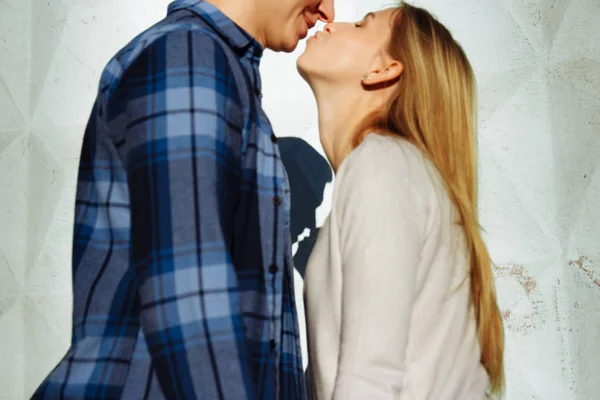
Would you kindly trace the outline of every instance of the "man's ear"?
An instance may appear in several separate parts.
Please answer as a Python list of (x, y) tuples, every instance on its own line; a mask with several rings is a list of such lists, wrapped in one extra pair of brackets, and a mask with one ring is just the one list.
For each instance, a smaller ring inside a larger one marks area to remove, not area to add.
[(394, 83), (399, 78), (403, 71), (403, 64), (396, 60), (391, 60), (393, 61), (388, 62), (386, 68), (375, 68), (365, 74), (361, 82), (365, 88), (369, 88), (384, 87), (388, 86)]

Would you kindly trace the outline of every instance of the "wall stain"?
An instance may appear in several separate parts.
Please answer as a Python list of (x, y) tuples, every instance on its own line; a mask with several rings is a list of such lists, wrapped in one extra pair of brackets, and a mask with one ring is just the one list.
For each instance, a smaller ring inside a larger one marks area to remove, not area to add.
[(521, 264), (512, 263), (502, 266), (493, 265), (493, 272), (496, 277), (505, 277), (516, 281), (522, 288), (526, 296), (519, 304), (523, 301), (528, 301), (533, 309), (529, 312), (523, 313), (515, 313), (513, 309), (509, 309), (502, 312), (502, 316), (505, 322), (506, 328), (514, 332), (527, 333), (544, 323), (542, 312), (543, 301), (538, 290), (538, 284), (536, 280), (528, 274), (526, 268)]
[(596, 279), (591, 269), (592, 262), (585, 256), (583, 256), (578, 259), (570, 262), (569, 263), (570, 266), (575, 266), (587, 276), (591, 281), (594, 285), (600, 288), (600, 279)]
[(526, 294), (530, 295), (537, 287), (537, 283), (535, 279), (527, 274), (524, 266), (517, 264), (512, 264), (512, 263), (505, 266), (494, 266), (493, 268), (496, 276), (509, 276), (513, 278), (521, 285), (524, 290)]
[(553, 286), (553, 304), (554, 314), (556, 321), (556, 330), (560, 345), (560, 349), (558, 353), (560, 360), (561, 371), (563, 375), (571, 380), (573, 379), (573, 371), (569, 368), (570, 364), (569, 362), (567, 344), (565, 341), (565, 337), (568, 333), (569, 322), (563, 320), (563, 316), (560, 311), (561, 306), (560, 301), (561, 282), (558, 278)]
[(559, 303), (558, 305), (559, 298), (559, 294), (561, 282), (560, 279), (557, 279), (556, 283), (554, 286), (554, 310), (557, 321), (561, 322), (560, 321)]

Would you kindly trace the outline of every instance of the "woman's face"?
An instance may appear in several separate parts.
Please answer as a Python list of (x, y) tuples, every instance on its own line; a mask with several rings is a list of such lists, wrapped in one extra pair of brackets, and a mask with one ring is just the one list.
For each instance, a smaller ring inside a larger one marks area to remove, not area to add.
[(300, 73), (310, 84), (316, 77), (331, 82), (350, 82), (359, 84), (363, 78), (379, 64), (379, 59), (384, 56), (386, 44), (388, 43), (396, 8), (392, 8), (368, 14), (358, 23), (331, 23), (325, 26), (324, 30), (318, 32), (308, 39), (305, 52), (299, 57), (297, 64)]

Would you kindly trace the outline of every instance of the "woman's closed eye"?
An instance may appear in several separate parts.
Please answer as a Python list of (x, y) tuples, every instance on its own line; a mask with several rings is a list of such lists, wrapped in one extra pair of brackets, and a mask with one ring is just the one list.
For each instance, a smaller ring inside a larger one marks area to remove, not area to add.
[(375, 14), (371, 12), (368, 12), (362, 20), (355, 23), (355, 27), (360, 28), (358, 27), (363, 27), (368, 19), (371, 18), (375, 18)]

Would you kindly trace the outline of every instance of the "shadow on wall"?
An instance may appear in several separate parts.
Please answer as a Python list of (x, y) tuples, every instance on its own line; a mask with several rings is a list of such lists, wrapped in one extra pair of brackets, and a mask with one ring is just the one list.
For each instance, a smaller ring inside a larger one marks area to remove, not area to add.
[(298, 243), (298, 249), (294, 256), (295, 267), (304, 279), (308, 258), (315, 243), (319, 229), (316, 226), (316, 210), (322, 203), (326, 184), (332, 181), (333, 176), (332, 171), (327, 160), (305, 141), (295, 137), (283, 137), (278, 140), (281, 158), (287, 172), (290, 184), (291, 198), (291, 232), (292, 242), (296, 243), (298, 236), (308, 229), (310, 234)]

